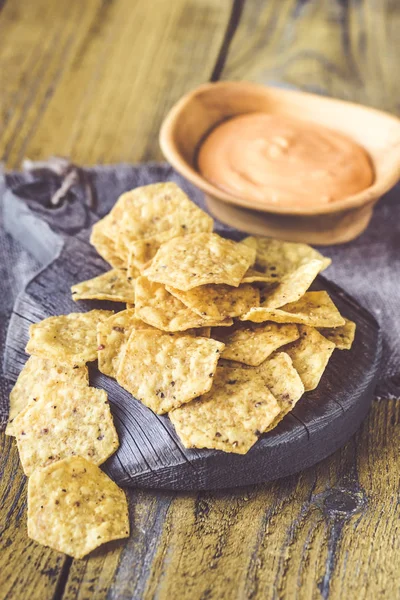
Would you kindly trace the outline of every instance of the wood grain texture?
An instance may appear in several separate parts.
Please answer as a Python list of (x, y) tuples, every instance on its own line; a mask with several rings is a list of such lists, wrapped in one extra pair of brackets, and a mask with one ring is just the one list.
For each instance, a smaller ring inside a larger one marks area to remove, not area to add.
[(11, 167), (19, 166), (23, 157), (46, 158), (52, 154), (68, 155), (79, 164), (148, 160), (161, 157), (158, 147), (157, 130), (166, 111), (184, 92), (210, 78), (230, 15), (230, 0), (165, 1), (161, 0), (88, 0), (84, 2), (64, 0), (27, 2), (23, 0), (14, 0), (6, 3), (1, 15), (0, 71), (5, 75), (2, 79), (2, 100), (3, 130), (0, 134), (0, 157)]
[(400, 4), (391, 0), (285, 0), (269, 0), (253, 0), (245, 3), (239, 24), (233, 37), (220, 79), (244, 79), (262, 83), (294, 86), (307, 91), (324, 94), (369, 105), (395, 113), (400, 114), (400, 83), (397, 75), (400, 52)]
[[(304, 473), (261, 487), (227, 493), (176, 494), (129, 491), (133, 524), (131, 539), (85, 560), (73, 562), (28, 540), (25, 527), (25, 482), (14, 445), (0, 434), (0, 599), (153, 599), (181, 598), (200, 599), (359, 599), (400, 597), (399, 505), (397, 501), (400, 466), (398, 462), (400, 403), (393, 400), (375, 403), (360, 432), (340, 451)], [(215, 52), (224, 36), (231, 3), (198, 0), (165, 2), (94, 1), (8, 0), (0, 12), (0, 69), (2, 84), (0, 95), (0, 153), (10, 167), (18, 165), (23, 156), (47, 158), (50, 153), (72, 153), (77, 162), (158, 159), (157, 133), (164, 112), (180, 94), (209, 77), (215, 65)], [(223, 78), (282, 83), (357, 101), (399, 113), (399, 4), (391, 0), (283, 0), (246, 0), (236, 32), (232, 31), (228, 54), (218, 63)], [(147, 9), (147, 19), (126, 16), (134, 3), (135, 11)]]

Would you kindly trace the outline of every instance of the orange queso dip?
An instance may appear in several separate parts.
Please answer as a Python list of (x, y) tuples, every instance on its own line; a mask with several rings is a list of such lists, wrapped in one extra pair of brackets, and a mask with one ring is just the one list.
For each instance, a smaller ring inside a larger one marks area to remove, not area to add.
[(359, 145), (347, 136), (318, 124), (285, 116), (262, 113), (250, 113), (231, 118), (212, 130), (200, 147), (198, 155), (198, 169), (210, 183), (230, 194), (260, 203), (264, 202), (287, 206), (308, 206), (331, 203), (361, 191), (372, 184), (374, 177), (372, 165), (367, 152)]

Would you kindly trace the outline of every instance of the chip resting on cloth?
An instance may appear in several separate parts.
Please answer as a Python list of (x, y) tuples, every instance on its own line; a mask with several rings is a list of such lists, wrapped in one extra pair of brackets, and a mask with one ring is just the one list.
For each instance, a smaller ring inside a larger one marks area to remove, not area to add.
[(37, 398), (45, 386), (50, 383), (63, 383), (67, 382), (71, 385), (87, 387), (89, 382), (88, 370), (86, 366), (80, 366), (56, 364), (49, 360), (34, 356), (31, 356), (25, 364), (10, 394), (9, 422), (6, 429), (6, 435), (14, 435), (13, 419), (35, 398)]
[(322, 328), (319, 330), (322, 335), (335, 344), (336, 348), (342, 350), (347, 350), (351, 349), (354, 340), (356, 328), (356, 324), (350, 320), (345, 319), (345, 324), (341, 326), (334, 328)]
[(151, 329), (153, 328), (136, 317), (134, 310), (128, 309), (117, 313), (97, 325), (98, 359), (98, 368), (104, 374), (115, 378), (118, 368), (121, 355), (126, 344), (133, 329)]
[(35, 541), (76, 558), (81, 558), (99, 546), (109, 541), (129, 537), (129, 521), (127, 500), (124, 492), (104, 473), (95, 465), (81, 457), (71, 457), (37, 470), (31, 476), (28, 483), (28, 536)]
[(202, 448), (217, 449), (229, 452), (244, 454), (254, 445), (260, 434), (267, 430), (269, 426), (280, 412), (279, 404), (267, 387), (262, 377), (253, 369), (236, 369), (219, 367), (216, 373), (214, 383), (210, 391), (203, 396), (171, 412), (169, 416), (183, 445), (188, 448)]
[(302, 243), (286, 242), (279, 240), (261, 237), (253, 237), (251, 236), (244, 239), (241, 243), (253, 248), (256, 250), (255, 268), (268, 273), (273, 273), (278, 280), (284, 275), (296, 269), (305, 262), (316, 259), (322, 261), (321, 267), (321, 271), (327, 268), (331, 263), (331, 259), (324, 256), (307, 244)]
[(252, 307), (259, 306), (260, 293), (258, 289), (248, 284), (243, 284), (236, 288), (225, 284), (210, 284), (193, 288), (187, 291), (183, 291), (172, 287), (167, 287), (166, 289), (193, 311), (202, 317), (211, 318), (219, 320), (226, 318), (239, 316), (249, 311)]
[(172, 239), (161, 246), (151, 263), (150, 267), (145, 270), (144, 275), (149, 279), (182, 290), (189, 290), (200, 285), (213, 284), (227, 284), (238, 288), (245, 273), (255, 260), (255, 250), (244, 245), (222, 238), (216, 234), (208, 233), (198, 233)]
[(44, 386), (37, 399), (27, 406), (14, 420), (14, 429), (21, 462), (26, 475), (30, 475), (37, 468), (74, 455), (82, 456), (98, 465), (102, 463), (115, 452), (119, 445), (105, 390), (88, 387), (78, 387), (65, 383), (55, 383)]
[(45, 358), (50, 359), (54, 362), (69, 363), (80, 366), (97, 359), (97, 337), (96, 330), (97, 324), (104, 321), (112, 315), (112, 311), (102, 310), (94, 310), (84, 313), (71, 313), (67, 315), (52, 316), (36, 324), (29, 326), (30, 338), (26, 347), (26, 353)]
[(307, 292), (296, 302), (285, 305), (278, 309), (267, 309), (263, 307), (253, 308), (239, 319), (259, 323), (266, 321), (271, 321), (279, 323), (291, 323), (302, 324), (317, 327), (336, 327), (344, 325), (345, 321), (330, 298), (327, 292), (323, 291)]
[(162, 414), (179, 406), (208, 391), (211, 387), (218, 360), (225, 345), (215, 340), (201, 337), (192, 337), (179, 334), (166, 334), (153, 331), (137, 331), (129, 339), (122, 356), (117, 374), (117, 382), (139, 400), (158, 414)]
[(88, 299), (94, 299), (128, 303), (134, 303), (135, 297), (134, 282), (133, 278), (127, 276), (127, 271), (123, 269), (113, 269), (109, 271), (89, 280), (81, 282), (72, 286), (71, 290), (73, 301)]
[(286, 414), (292, 410), (305, 391), (302, 381), (297, 371), (294, 367), (290, 356), (285, 352), (276, 352), (259, 366), (256, 369), (273, 395), (276, 399), (280, 407), (280, 412), (269, 426), (267, 430), (273, 429), (284, 418)]
[(138, 318), (152, 326), (164, 331), (173, 332), (184, 331), (188, 329), (218, 325), (224, 320), (224, 325), (228, 326), (232, 324), (232, 320), (214, 319), (200, 316), (189, 308), (178, 299), (167, 291), (164, 285), (149, 281), (146, 277), (142, 276), (136, 280), (136, 291), (135, 314)]
[(284, 350), (290, 357), (304, 385), (305, 391), (311, 391), (317, 387), (330, 358), (332, 353), (335, 348), (335, 344), (324, 337), (314, 328), (306, 326), (299, 326), (299, 331), (300, 335), (299, 339), (285, 347)]
[(293, 324), (285, 324), (267, 323), (259, 325), (249, 323), (245, 325), (238, 324), (232, 329), (227, 330), (216, 328), (212, 329), (212, 336), (224, 343), (225, 347), (222, 353), (222, 358), (246, 364), (252, 366), (258, 366), (264, 361), (276, 350), (282, 346), (297, 339), (299, 335), (297, 326)]

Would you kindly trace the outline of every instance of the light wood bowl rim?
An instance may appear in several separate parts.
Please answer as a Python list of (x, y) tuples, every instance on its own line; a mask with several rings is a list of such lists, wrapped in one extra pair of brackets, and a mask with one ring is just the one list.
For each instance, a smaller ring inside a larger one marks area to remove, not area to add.
[[(209, 195), (221, 201), (267, 213), (296, 215), (313, 215), (335, 213), (363, 206), (368, 203), (374, 203), (385, 193), (391, 189), (400, 179), (400, 119), (386, 112), (362, 105), (306, 92), (283, 89), (249, 82), (224, 81), (203, 84), (186, 94), (170, 109), (161, 126), (159, 138), (160, 147), (167, 161), (182, 175), (193, 184)], [(398, 155), (396, 167), (384, 176), (377, 176), (372, 185), (358, 193), (328, 205), (314, 205), (306, 207), (296, 207), (278, 206), (268, 202), (259, 203), (235, 196), (217, 188), (209, 182), (187, 162), (177, 146), (176, 133), (179, 127), (182, 111), (188, 107), (198, 95), (211, 90), (215, 92), (217, 88), (231, 89), (237, 93), (239, 90), (257, 94), (262, 93), (276, 98), (285, 97), (297, 101), (307, 102), (309, 98), (317, 99), (322, 104), (328, 104), (346, 107), (350, 105), (364, 112), (366, 117), (370, 114), (382, 117), (399, 130), (399, 138), (394, 150)]]

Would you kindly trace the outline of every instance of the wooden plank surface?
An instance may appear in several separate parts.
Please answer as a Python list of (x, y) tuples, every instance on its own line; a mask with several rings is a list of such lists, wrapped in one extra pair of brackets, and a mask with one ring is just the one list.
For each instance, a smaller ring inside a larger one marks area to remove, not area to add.
[[(222, 57), (219, 53), (231, 13), (231, 2), (206, 0), (100, 1), (8, 0), (0, 13), (0, 68), (2, 87), (0, 94), (0, 154), (12, 168), (25, 156), (42, 159), (53, 153), (70, 154), (77, 161), (86, 163), (159, 159), (157, 132), (164, 112), (180, 94), (217, 72), (223, 78), (285, 83), (399, 112), (399, 81), (398, 77), (400, 5), (390, 0), (324, 0), (251, 0), (234, 2), (235, 12)], [(81, 561), (73, 561), (29, 541), (25, 529), (26, 486), (13, 442), (2, 436), (0, 443), (0, 599), (119, 599), (184, 598), (209, 600), (238, 598), (361, 599), (400, 597), (399, 505), (397, 501), (400, 466), (398, 462), (400, 403), (390, 400), (377, 402), (360, 432), (343, 449), (304, 473), (261, 487), (215, 494), (176, 494), (129, 491), (133, 534), (127, 542), (118, 542)]]
[(152, 160), (161, 158), (157, 135), (161, 121), (167, 110), (184, 92), (210, 78), (224, 35), (230, 12), (230, 0), (198, 0), (190, 2), (186, 0), (117, 0), (72, 0), (34, 0), (15, 0), (5, 3), (1, 16), (0, 72), (2, 72), (1, 113), (4, 117), (0, 137), (0, 156), (9, 167), (17, 167), (25, 156), (34, 159), (56, 154), (68, 155), (81, 164), (108, 162)]

